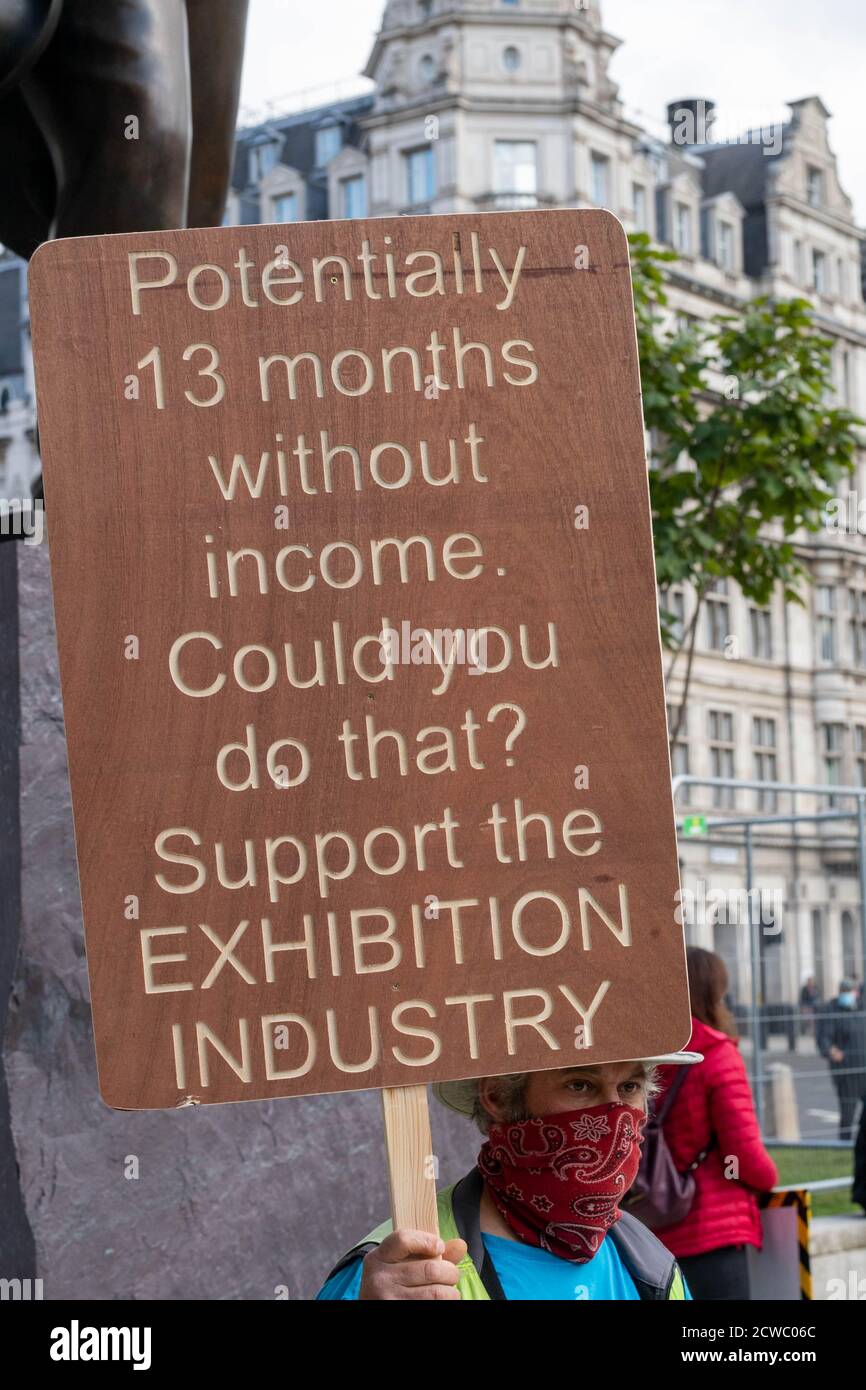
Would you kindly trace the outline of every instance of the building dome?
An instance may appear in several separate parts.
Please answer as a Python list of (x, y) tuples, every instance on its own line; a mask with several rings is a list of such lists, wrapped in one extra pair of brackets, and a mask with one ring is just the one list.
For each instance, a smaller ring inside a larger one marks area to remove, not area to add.
[(587, 0), (576, 6), (574, 0), (386, 0), (381, 27), (382, 31), (417, 25), (438, 18), (495, 13), (505, 19), (525, 13), (536, 18), (549, 16), (568, 15), (583, 19), (600, 28), (601, 22), (600, 0)]

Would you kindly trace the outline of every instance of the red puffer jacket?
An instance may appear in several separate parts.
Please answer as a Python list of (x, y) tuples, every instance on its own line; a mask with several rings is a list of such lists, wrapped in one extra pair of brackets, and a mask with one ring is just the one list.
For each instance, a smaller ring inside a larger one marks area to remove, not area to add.
[[(684, 1221), (654, 1232), (677, 1258), (701, 1254), (729, 1245), (748, 1244), (761, 1248), (761, 1226), (755, 1193), (770, 1190), (778, 1181), (777, 1169), (762, 1144), (746, 1069), (736, 1041), (694, 1018), (689, 1049), (701, 1052), (706, 1060), (689, 1068), (664, 1125), (664, 1135), (676, 1165), (682, 1172), (715, 1137), (714, 1147), (695, 1172), (696, 1190), (693, 1204)], [(663, 1088), (670, 1084), (677, 1069), (668, 1065), (659, 1069)], [(738, 1180), (725, 1175), (725, 1165), (730, 1173), (732, 1157), (737, 1159)], [(660, 1107), (663, 1090), (655, 1102)]]

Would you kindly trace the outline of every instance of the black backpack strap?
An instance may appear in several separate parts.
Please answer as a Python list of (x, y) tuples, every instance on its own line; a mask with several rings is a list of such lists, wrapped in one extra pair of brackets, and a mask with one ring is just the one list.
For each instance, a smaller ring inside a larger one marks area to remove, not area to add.
[[(688, 1070), (685, 1066), (680, 1066), (677, 1075), (668, 1088), (664, 1096), (661, 1108), (654, 1117), (655, 1122), (658, 1127), (662, 1127), (672, 1108), (674, 1102), (686, 1078)], [(712, 1134), (708, 1144), (682, 1172), (682, 1176), (694, 1173), (715, 1147), (718, 1141), (716, 1135)]]
[(345, 1254), (330, 1271), (324, 1282), (325, 1284), (332, 1278), (358, 1259), (363, 1259), (369, 1252), (378, 1248), (378, 1242), (367, 1241), (358, 1244)]
[(669, 1291), (677, 1270), (677, 1264), (675, 1258), (652, 1232), (635, 1217), (623, 1212), (620, 1218), (607, 1234), (612, 1241), (637, 1288), (641, 1300), (667, 1300)]
[(713, 1133), (708, 1144), (686, 1168), (682, 1172), (683, 1176), (694, 1173), (718, 1144), (718, 1137)]
[(688, 1069), (684, 1066), (680, 1066), (676, 1075), (664, 1095), (661, 1107), (654, 1115), (655, 1121), (660, 1128), (668, 1116), (679, 1092), (686, 1079)]
[(493, 1263), (484, 1244), (480, 1224), (480, 1209), (484, 1186), (482, 1177), (477, 1166), (455, 1185), (452, 1195), (452, 1208), (456, 1227), (461, 1238), (466, 1241), (468, 1253), (491, 1300), (504, 1300), (505, 1296)]

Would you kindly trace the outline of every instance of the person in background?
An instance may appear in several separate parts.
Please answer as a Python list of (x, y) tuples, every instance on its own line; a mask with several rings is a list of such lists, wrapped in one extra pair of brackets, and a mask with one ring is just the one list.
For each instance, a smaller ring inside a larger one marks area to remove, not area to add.
[[(763, 1239), (757, 1194), (770, 1190), (779, 1180), (776, 1166), (762, 1143), (745, 1064), (739, 1050), (734, 1021), (724, 1002), (728, 984), (727, 970), (721, 957), (702, 948), (688, 947), (687, 957), (693, 1028), (688, 1048), (703, 1053), (704, 1060), (689, 1071), (663, 1123), (663, 1134), (677, 1170), (684, 1173), (701, 1155), (705, 1155), (694, 1170), (695, 1195), (687, 1216), (675, 1224), (655, 1230), (659, 1238), (676, 1255), (695, 1300), (736, 1300), (749, 1298), (748, 1247), (760, 1248)], [(671, 1067), (660, 1068), (659, 1105), (676, 1072)]]
[(800, 1036), (813, 1035), (815, 1030), (815, 1017), (820, 1001), (820, 997), (814, 976), (810, 976), (805, 981), (800, 992), (801, 1021)]
[(656, 1064), (693, 1065), (702, 1059), (694, 1054), (678, 1053), (663, 1057), (438, 1083), (433, 1091), (442, 1103), (475, 1121), (485, 1137), (476, 1165), (461, 1181), (437, 1194), (440, 1236), (383, 1223), (338, 1261), (316, 1298), (323, 1301), (352, 1300), (682, 1300), (691, 1298), (674, 1257), (645, 1226), (619, 1208), (637, 1173), (648, 1098), (655, 1086)]
[[(866, 1099), (866, 1016), (858, 1003), (858, 994), (854, 981), (847, 977), (841, 981), (838, 995), (825, 1006), (820, 1016), (817, 1037), (819, 1052), (829, 1062), (830, 1074), (839, 1102), (839, 1138), (849, 1142), (854, 1138), (854, 1124), (858, 1104)], [(866, 1161), (863, 1151), (866, 1139), (858, 1135), (857, 1150), (860, 1154), (860, 1175), (855, 1180), (856, 1201), (866, 1207), (866, 1172), (862, 1171)], [(859, 1128), (863, 1129), (863, 1117)]]

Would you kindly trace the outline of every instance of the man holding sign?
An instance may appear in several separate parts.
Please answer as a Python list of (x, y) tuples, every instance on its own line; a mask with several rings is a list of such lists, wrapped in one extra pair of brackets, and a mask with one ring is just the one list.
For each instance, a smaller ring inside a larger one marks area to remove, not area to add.
[(381, 1226), (340, 1261), (318, 1296), (322, 1299), (444, 1299), (589, 1300), (686, 1299), (690, 1297), (674, 1258), (648, 1229), (619, 1208), (636, 1177), (648, 1101), (654, 1090), (653, 1064), (667, 1061), (684, 1065), (700, 1060), (699, 1054), (679, 1053), (671, 1057), (438, 1084), (434, 1089), (444, 1105), (473, 1116), (486, 1136), (475, 1170), (438, 1196), (440, 1239), (426, 1232)]
[[(78, 238), (42, 246), (31, 264), (31, 306), (63, 694), (101, 1095), (112, 1107), (137, 1110), (382, 1087), (397, 1230), (365, 1267), (364, 1291), (416, 1274), (417, 1230), (436, 1230), (424, 1085), (478, 1076), (524, 1078), (517, 1090), (488, 1079), (469, 1106), (490, 1130), (474, 1192), (474, 1230), (563, 1264), (603, 1261), (597, 1286), (667, 1297), (680, 1283), (651, 1240), (615, 1217), (636, 1160), (649, 1079), (642, 1059), (676, 1051), (690, 1032), (646, 465), (627, 238), (606, 212), (561, 211), (364, 220)], [(611, 1179), (599, 1196), (581, 1185), (596, 1162)], [(536, 1174), (539, 1137), (561, 1172)], [(447, 1234), (460, 1214), (443, 1199), (437, 1216)], [(99, 543), (81, 554), (91, 517), (100, 516)], [(496, 1179), (520, 1165), (533, 1154), (521, 1183)], [(577, 1248), (549, 1232), (578, 1225)]]

